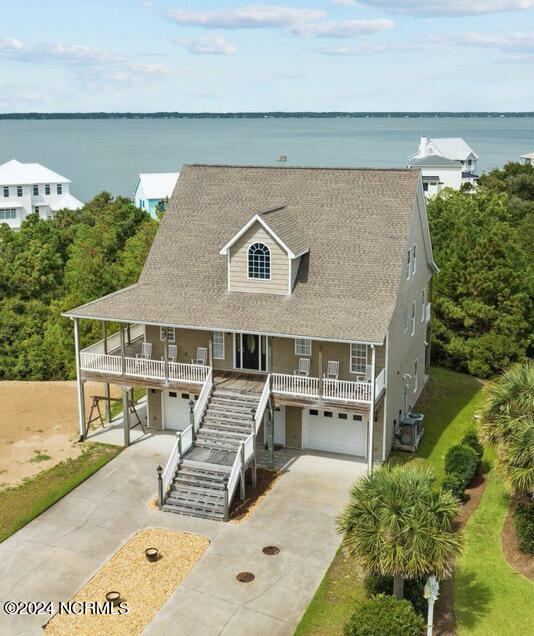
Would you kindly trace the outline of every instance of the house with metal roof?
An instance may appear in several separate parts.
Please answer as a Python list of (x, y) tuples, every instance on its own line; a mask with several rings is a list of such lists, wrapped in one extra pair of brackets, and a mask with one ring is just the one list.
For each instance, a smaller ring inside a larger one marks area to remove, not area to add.
[(52, 218), (58, 210), (64, 209), (77, 210), (84, 204), (70, 193), (70, 180), (47, 168), (37, 163), (22, 163), (13, 159), (0, 166), (0, 223), (5, 223), (14, 229), (18, 229), (28, 214), (35, 213), (45, 219)]
[(462, 138), (435, 138), (421, 137), (418, 151), (409, 157), (409, 167), (420, 169), (423, 179), (423, 185), (426, 197), (433, 196), (446, 187), (458, 190), (462, 187), (475, 188), (478, 181), (477, 166), (478, 156)]
[(158, 210), (164, 211), (166, 203), (170, 198), (176, 184), (179, 174), (177, 171), (172, 173), (141, 173), (139, 175), (133, 198), (136, 206), (149, 212), (154, 218)]
[[(130, 439), (128, 396), (132, 386), (147, 389), (148, 426), (179, 431), (174, 450), (159, 475), (159, 499), (163, 510), (223, 519), (238, 486), (243, 497), (247, 471), (255, 481), (257, 449), (266, 443), (271, 457), (280, 446), (356, 456), (369, 466), (384, 461), (394, 445), (416, 446), (423, 429), (418, 425), (412, 439), (402, 440), (404, 425), (428, 378), (430, 330), (429, 284), (435, 270), (420, 171), (411, 169), (296, 168), (244, 166), (188, 165), (183, 168), (137, 284), (66, 312), (74, 320), (81, 436), (88, 432), (83, 387), (90, 380), (123, 387), (125, 445)], [(101, 321), (104, 339), (82, 350), (79, 343), (80, 321)], [(118, 331), (109, 335), (110, 325), (122, 325)]]

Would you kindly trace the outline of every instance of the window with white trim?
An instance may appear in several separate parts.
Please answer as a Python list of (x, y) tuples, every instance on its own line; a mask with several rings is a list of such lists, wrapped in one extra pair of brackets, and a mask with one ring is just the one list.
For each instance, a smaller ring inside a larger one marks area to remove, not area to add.
[(411, 276), (415, 275), (416, 269), (416, 244), (412, 246), (411, 266)]
[(17, 217), (17, 212), (16, 208), (1, 208), (0, 211), (0, 221), (15, 220)]
[(270, 279), (271, 259), (270, 249), (264, 243), (255, 243), (248, 249), (248, 277), (254, 279)]
[(225, 345), (224, 332), (217, 331), (213, 333), (213, 359), (225, 359)]
[(172, 327), (160, 327), (160, 339), (161, 341), (165, 341), (165, 340), (169, 343), (175, 343), (175, 329)]
[(17, 197), (22, 197), (23, 195), (23, 190), (22, 186), (17, 186)]
[(408, 331), (408, 311), (404, 311), (403, 316), (403, 333), (406, 335)]
[(406, 264), (406, 269), (407, 273), (406, 277), (408, 281), (410, 277), (411, 267), (411, 249), (410, 247), (407, 251)]
[(366, 370), (367, 362), (367, 344), (351, 343), (350, 350), (350, 367), (351, 373), (365, 374)]
[(50, 185), (48, 184), (46, 184), (45, 187), (45, 195), (50, 195), (51, 191)]
[(412, 302), (411, 321), (411, 333), (412, 337), (415, 333), (416, 323), (416, 302), (414, 301)]
[(414, 393), (417, 392), (418, 382), (418, 360), (415, 360), (414, 363)]
[(56, 191), (58, 195), (61, 195), (62, 193), (62, 184), (56, 184)]
[(38, 196), (39, 194), (39, 186), (37, 185), (33, 185), (33, 194), (34, 196)]
[(295, 355), (302, 356), (311, 356), (311, 339), (295, 339)]
[(421, 320), (423, 323), (426, 319), (426, 290), (424, 289), (422, 290), (421, 301)]
[(5, 198), (9, 197), (9, 186), (4, 186), (3, 189), (3, 195)]

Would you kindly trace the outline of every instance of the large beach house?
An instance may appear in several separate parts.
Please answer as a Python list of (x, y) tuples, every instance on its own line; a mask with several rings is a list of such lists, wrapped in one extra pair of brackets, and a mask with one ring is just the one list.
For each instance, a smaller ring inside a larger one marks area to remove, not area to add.
[[(350, 169), (188, 165), (183, 168), (138, 283), (68, 312), (75, 324), (81, 435), (85, 436), (84, 383), (89, 380), (122, 385), (125, 405), (130, 387), (146, 388), (149, 427), (181, 431), (166, 467), (160, 473), (160, 500), (165, 510), (224, 519), (239, 482), (244, 489), (244, 472), (250, 468), (254, 480), (257, 447), (267, 444), (270, 452), (279, 446), (347, 454), (363, 458), (371, 466), (386, 459), (426, 381), (428, 372), (430, 315), (429, 284), (436, 267), (433, 260), (420, 172), (408, 169)], [(82, 351), (79, 347), (79, 321), (85, 319), (120, 324), (124, 327)], [(126, 412), (125, 443), (129, 440), (128, 408)]]
[(478, 181), (477, 166), (478, 156), (462, 138), (435, 138), (421, 137), (418, 151), (409, 157), (409, 167), (421, 171), (424, 192), (427, 197), (433, 196), (445, 188), (459, 189), (463, 186), (474, 188)]
[(12, 229), (18, 229), (27, 215), (34, 213), (45, 219), (52, 218), (58, 210), (65, 209), (75, 210), (83, 207), (83, 203), (73, 196), (70, 192), (70, 180), (37, 163), (22, 163), (13, 159), (0, 166), (0, 223), (7, 223)]

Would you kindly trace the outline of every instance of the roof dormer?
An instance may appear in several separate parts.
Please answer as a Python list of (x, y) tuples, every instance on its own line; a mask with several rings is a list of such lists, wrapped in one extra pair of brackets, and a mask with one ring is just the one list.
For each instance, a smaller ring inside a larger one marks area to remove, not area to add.
[(279, 294), (288, 295), (292, 293), (302, 255), (309, 251), (297, 226), (294, 212), (289, 211), (286, 206), (280, 206), (261, 213), (254, 214), (222, 248), (219, 253), (228, 257), (228, 290), (241, 292)]

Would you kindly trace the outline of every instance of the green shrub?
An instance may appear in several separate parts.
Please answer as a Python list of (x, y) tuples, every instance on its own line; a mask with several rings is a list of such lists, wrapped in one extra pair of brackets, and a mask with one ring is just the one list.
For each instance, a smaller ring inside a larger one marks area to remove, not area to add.
[(483, 454), (483, 446), (479, 439), (477, 432), (475, 430), (471, 430), (465, 434), (460, 443), (462, 445), (468, 446), (473, 449), (476, 453), (480, 464)]
[(530, 555), (534, 555), (534, 504), (519, 503), (514, 506), (513, 514), (515, 529), (518, 540), (520, 550), (525, 553)]
[(458, 500), (462, 502), (466, 500), (465, 493), (465, 484), (463, 478), (456, 474), (448, 473), (445, 478), (442, 485), (443, 489), (451, 492)]
[(359, 604), (356, 610), (344, 627), (344, 636), (421, 636), (424, 629), (424, 620), (417, 614), (409, 601), (405, 600), (400, 601), (391, 596), (377, 595), (369, 601)]
[(476, 473), (479, 462), (478, 456), (475, 450), (469, 446), (461, 444), (450, 447), (445, 456), (445, 472), (456, 475), (462, 479), (465, 488), (470, 482)]
[[(417, 613), (424, 617), (427, 615), (427, 601), (424, 597), (424, 593), (425, 579), (407, 579), (404, 583), (404, 598), (410, 602)], [(369, 597), (380, 594), (393, 595), (393, 577), (389, 576), (367, 576), (364, 581), (364, 589)]]

